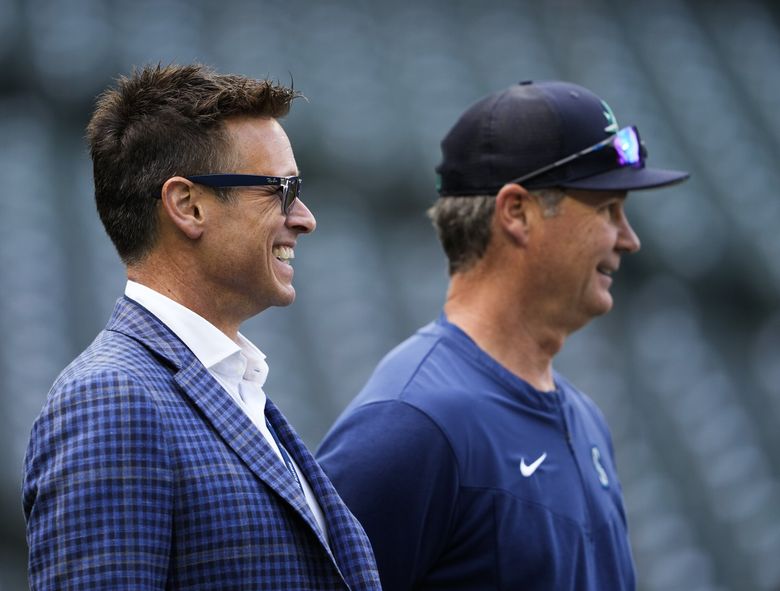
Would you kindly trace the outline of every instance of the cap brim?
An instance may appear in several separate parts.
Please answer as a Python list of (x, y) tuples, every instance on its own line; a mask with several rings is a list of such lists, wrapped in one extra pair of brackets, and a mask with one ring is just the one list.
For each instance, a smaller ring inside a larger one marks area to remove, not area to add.
[(625, 167), (577, 180), (562, 182), (557, 185), (566, 188), (603, 191), (629, 191), (658, 188), (682, 182), (690, 176), (689, 172), (662, 169), (642, 168), (635, 168)]

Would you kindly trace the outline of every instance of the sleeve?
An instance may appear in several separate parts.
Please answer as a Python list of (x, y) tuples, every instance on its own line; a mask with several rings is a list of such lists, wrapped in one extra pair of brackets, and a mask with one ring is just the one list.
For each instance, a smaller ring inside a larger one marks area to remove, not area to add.
[(171, 469), (157, 407), (144, 388), (121, 374), (98, 374), (86, 380), (56, 385), (33, 428), (24, 466), (23, 498), (29, 549), (29, 580), (31, 590), (97, 590), (164, 589), (168, 570), (173, 497)]
[(457, 465), (449, 442), (437, 425), (422, 411), (401, 401), (385, 401), (359, 407), (339, 420), (324, 440), (318, 452), (318, 459), (344, 501), (365, 528), (375, 554), (384, 591), (411, 590), (421, 581), (444, 550), (453, 518), (458, 488)]

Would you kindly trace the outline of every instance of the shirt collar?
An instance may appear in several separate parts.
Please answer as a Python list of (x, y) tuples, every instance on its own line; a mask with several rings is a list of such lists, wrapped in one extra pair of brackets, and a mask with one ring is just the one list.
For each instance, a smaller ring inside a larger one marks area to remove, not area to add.
[(233, 376), (260, 383), (261, 388), (268, 374), (268, 366), (265, 360), (265, 355), (252, 343), (238, 332), (236, 341), (234, 341), (201, 316), (170, 298), (142, 284), (128, 280), (124, 295), (140, 304), (166, 325), (193, 353), (207, 369), (231, 377)]

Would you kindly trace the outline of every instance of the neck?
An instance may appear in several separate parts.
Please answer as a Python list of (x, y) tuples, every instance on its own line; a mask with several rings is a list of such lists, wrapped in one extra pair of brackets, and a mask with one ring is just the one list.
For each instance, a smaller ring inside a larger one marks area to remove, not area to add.
[(541, 391), (549, 391), (555, 388), (552, 363), (553, 357), (561, 348), (568, 333), (549, 324), (545, 319), (543, 311), (534, 306), (536, 298), (523, 297), (522, 285), (507, 285), (507, 273), (483, 273), (475, 269), (462, 273), (456, 273), (451, 280), (444, 309), (448, 320), (463, 330), (486, 352), (510, 371)]
[(218, 290), (209, 290), (207, 281), (196, 273), (197, 265), (191, 265), (185, 260), (175, 264), (176, 258), (163, 259), (152, 254), (140, 263), (128, 266), (127, 273), (128, 279), (144, 285), (164, 295), (198, 314), (216, 327), (235, 342), (242, 319), (235, 315), (237, 309), (215, 295)]

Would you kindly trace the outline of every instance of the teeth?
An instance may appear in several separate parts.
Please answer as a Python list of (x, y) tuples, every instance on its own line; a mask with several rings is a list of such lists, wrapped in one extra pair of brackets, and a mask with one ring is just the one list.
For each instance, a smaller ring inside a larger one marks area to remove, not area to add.
[(278, 259), (283, 262), (287, 262), (295, 258), (294, 252), (293, 248), (285, 246), (277, 246), (272, 249), (272, 254)]

